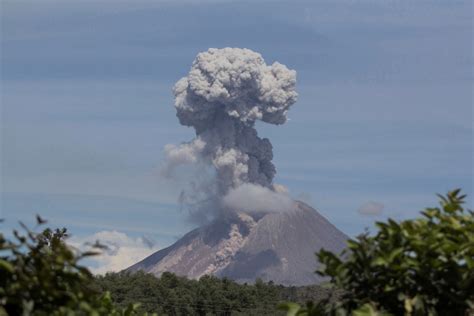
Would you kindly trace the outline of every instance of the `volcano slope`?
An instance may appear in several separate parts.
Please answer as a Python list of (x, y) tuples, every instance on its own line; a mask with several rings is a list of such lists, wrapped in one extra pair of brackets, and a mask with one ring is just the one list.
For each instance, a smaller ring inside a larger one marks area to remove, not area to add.
[(132, 272), (141, 270), (158, 276), (167, 271), (178, 275), (196, 279), (204, 275), (214, 275), (220, 277), (226, 277), (241, 282), (254, 282), (256, 278), (284, 285), (303, 285), (319, 283), (323, 280), (313, 272), (319, 267), (314, 253), (323, 248), (339, 254), (344, 248), (348, 237), (334, 226), (314, 209), (302, 202), (295, 201), (292, 208), (284, 212), (255, 213), (232, 212), (188, 233), (172, 245), (157, 252), (130, 267), (126, 271)]

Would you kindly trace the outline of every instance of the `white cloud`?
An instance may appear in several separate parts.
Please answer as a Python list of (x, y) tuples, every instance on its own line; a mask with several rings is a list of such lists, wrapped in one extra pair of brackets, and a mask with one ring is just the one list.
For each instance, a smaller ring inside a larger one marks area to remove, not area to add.
[(365, 203), (358, 209), (358, 213), (364, 215), (372, 216), (376, 216), (381, 214), (385, 206), (381, 203), (376, 202), (372, 201), (369, 201)]
[(282, 212), (290, 210), (293, 206), (294, 202), (289, 195), (280, 188), (280, 192), (276, 192), (264, 187), (253, 184), (247, 183), (229, 191), (222, 199), (223, 205), (235, 211), (258, 212)]
[(109, 248), (100, 255), (89, 258), (93, 264), (89, 266), (90, 270), (96, 274), (103, 274), (107, 272), (118, 272), (134, 264), (160, 249), (154, 242), (144, 237), (131, 237), (124, 233), (113, 230), (114, 231), (101, 231), (89, 236), (81, 237), (72, 237), (68, 242), (73, 246), (79, 249), (83, 249), (87, 248), (87, 244), (92, 244), (98, 241)]

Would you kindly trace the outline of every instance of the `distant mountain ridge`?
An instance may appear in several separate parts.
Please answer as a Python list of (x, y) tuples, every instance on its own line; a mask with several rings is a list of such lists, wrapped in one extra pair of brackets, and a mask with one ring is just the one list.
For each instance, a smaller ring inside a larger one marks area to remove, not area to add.
[(285, 285), (304, 285), (317, 283), (323, 280), (314, 273), (318, 265), (315, 254), (321, 247), (339, 254), (345, 248), (347, 237), (314, 209), (302, 202), (296, 200), (293, 208), (285, 212), (277, 213), (259, 213), (253, 214), (237, 212), (215, 220), (205, 226), (196, 229), (188, 233), (172, 245), (153, 254), (128, 268), (130, 272), (142, 270), (158, 276), (167, 271), (191, 278), (198, 278), (208, 273), (220, 277), (226, 277), (241, 282), (254, 282), (256, 278)]

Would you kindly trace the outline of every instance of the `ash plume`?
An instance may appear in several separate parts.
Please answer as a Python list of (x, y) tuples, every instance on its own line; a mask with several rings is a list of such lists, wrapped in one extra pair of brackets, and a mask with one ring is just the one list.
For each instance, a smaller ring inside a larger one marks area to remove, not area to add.
[(200, 187), (199, 180), (193, 179), (192, 188), (199, 193), (206, 192), (204, 196), (200, 194), (182, 192), (180, 199), (186, 200), (186, 196), (201, 196), (195, 200), (198, 204), (207, 206), (218, 201), (232, 190), (244, 184), (250, 184), (268, 189), (274, 192), (278, 191), (273, 182), (276, 170), (272, 161), (273, 155), (272, 146), (268, 138), (259, 138), (255, 125), (256, 120), (278, 125), (286, 122), (288, 109), (296, 102), (297, 94), (295, 90), (296, 72), (277, 62), (267, 65), (261, 55), (248, 49), (232, 48), (216, 49), (212, 48), (205, 52), (198, 54), (188, 75), (177, 82), (174, 87), (175, 103), (178, 118), (181, 124), (195, 128), (196, 136), (192, 141), (176, 145), (165, 145), (166, 164), (165, 171), (169, 175), (178, 165), (189, 164), (210, 166), (214, 173), (214, 186)]

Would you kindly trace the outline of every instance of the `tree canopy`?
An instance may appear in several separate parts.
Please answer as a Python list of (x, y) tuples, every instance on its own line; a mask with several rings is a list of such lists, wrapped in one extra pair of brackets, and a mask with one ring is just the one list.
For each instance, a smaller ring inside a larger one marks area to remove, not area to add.
[[(376, 223), (377, 231), (373, 234), (365, 233), (348, 242), (348, 247), (341, 255), (322, 250), (316, 255), (323, 267), (318, 273), (328, 279), (328, 284), (303, 287), (286, 287), (258, 280), (253, 284), (239, 284), (231, 280), (204, 275), (200, 280), (192, 280), (169, 273), (165, 273), (159, 277), (144, 273), (110, 273), (103, 276), (94, 276), (79, 261), (89, 256), (95, 255), (104, 247), (99, 244), (91, 245), (91, 251), (81, 252), (70, 247), (65, 240), (68, 235), (66, 229), (43, 229), (39, 234), (22, 224), (23, 232), (13, 231), (11, 239), (0, 233), (0, 315), (146, 315), (151, 312), (166, 315), (275, 315), (279, 314), (316, 316), (321, 315), (467, 315), (474, 314), (474, 212), (464, 208), (465, 196), (457, 189), (444, 196), (439, 195), (439, 206), (427, 208), (421, 212), (421, 217), (397, 222), (391, 219)], [(280, 312), (275, 308), (281, 301), (294, 301), (280, 305)], [(46, 222), (37, 216), (38, 227)], [(307, 300), (305, 307), (299, 306)]]
[(342, 296), (335, 302), (322, 301), (315, 303), (309, 303), (304, 309), (295, 304), (282, 305), (282, 309), (287, 310), (289, 315), (467, 315), (468, 311), (474, 312), (474, 213), (462, 207), (466, 196), (461, 194), (460, 190), (454, 190), (443, 196), (439, 195), (439, 206), (426, 208), (421, 214), (420, 218), (398, 222), (390, 219), (385, 222), (375, 223), (378, 230), (374, 236), (366, 233), (348, 242), (348, 248), (340, 255), (322, 250), (316, 255), (324, 267), (318, 273), (329, 278), (332, 287), (342, 290)]
[[(67, 232), (65, 228), (53, 230), (47, 228), (40, 233), (36, 233), (21, 223), (23, 230), (23, 234), (14, 229), (12, 240), (0, 233), (0, 315), (77, 315), (136, 315), (138, 305), (132, 304), (122, 309), (116, 309), (108, 292), (101, 293), (95, 290), (90, 286), (93, 279), (92, 275), (86, 267), (80, 265), (79, 261), (86, 257), (97, 254), (97, 249), (102, 248), (98, 244), (93, 246), (91, 251), (79, 253), (66, 244)], [(36, 222), (40, 226), (46, 222), (38, 216)]]

